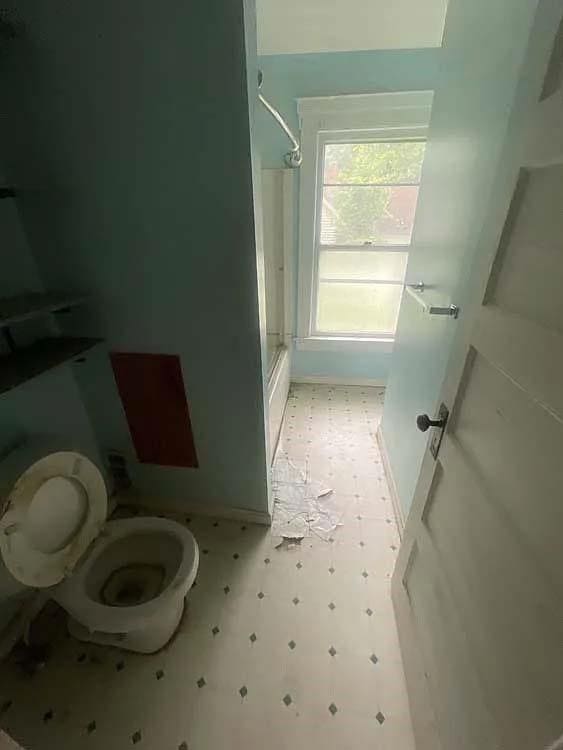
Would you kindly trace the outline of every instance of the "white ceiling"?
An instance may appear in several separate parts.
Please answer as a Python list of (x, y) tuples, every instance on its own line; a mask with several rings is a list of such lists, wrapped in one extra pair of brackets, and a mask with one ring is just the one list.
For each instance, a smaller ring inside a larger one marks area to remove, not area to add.
[(447, 0), (256, 0), (258, 31), (258, 54), (293, 54), (297, 53), (432, 47), (441, 45)]

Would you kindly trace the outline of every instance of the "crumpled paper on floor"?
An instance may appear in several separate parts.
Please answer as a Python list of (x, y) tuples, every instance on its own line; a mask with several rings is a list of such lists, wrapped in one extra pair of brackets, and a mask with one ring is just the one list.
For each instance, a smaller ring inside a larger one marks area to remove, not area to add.
[(288, 456), (280, 452), (276, 458), (272, 470), (272, 487), (274, 502), (272, 529), (272, 535), (292, 539), (314, 536), (327, 540), (336, 527), (340, 524), (342, 512), (333, 496), (333, 491), (321, 482), (310, 478), (307, 466), (304, 462), (290, 460)]

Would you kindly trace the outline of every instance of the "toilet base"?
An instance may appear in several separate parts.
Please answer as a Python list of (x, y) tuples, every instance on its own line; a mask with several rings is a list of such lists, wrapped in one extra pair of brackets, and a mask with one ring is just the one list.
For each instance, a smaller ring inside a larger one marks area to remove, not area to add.
[(182, 617), (185, 605), (185, 598), (182, 598), (177, 604), (159, 617), (158, 621), (128, 633), (112, 633), (100, 631), (91, 631), (85, 626), (69, 616), (68, 623), (68, 628), (71, 635), (81, 641), (114, 646), (126, 650), (148, 654), (156, 652), (165, 646), (177, 630)]

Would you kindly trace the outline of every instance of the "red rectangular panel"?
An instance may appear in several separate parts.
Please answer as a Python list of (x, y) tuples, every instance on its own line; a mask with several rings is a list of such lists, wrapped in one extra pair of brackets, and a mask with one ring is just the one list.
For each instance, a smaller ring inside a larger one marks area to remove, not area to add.
[(193, 438), (180, 361), (178, 355), (112, 352), (110, 357), (117, 386), (126, 415), (131, 435), (139, 461), (144, 463), (183, 467), (197, 467), (198, 463)]

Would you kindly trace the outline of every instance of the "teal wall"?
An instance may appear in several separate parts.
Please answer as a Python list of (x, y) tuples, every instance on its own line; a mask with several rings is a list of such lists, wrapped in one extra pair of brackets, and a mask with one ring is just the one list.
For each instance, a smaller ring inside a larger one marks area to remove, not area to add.
[(354, 353), (323, 351), (300, 351), (294, 350), (292, 361), (292, 377), (333, 377), (337, 382), (341, 380), (345, 381), (350, 378), (359, 380), (366, 379), (375, 380), (384, 385), (387, 381), (392, 362), (392, 353), (387, 352), (381, 353)]
[[(417, 49), (413, 50), (394, 50), (259, 56), (258, 63), (264, 77), (262, 89), (264, 94), (282, 113), (295, 132), (299, 131), (296, 100), (301, 97), (331, 96), (349, 94), (364, 94), (402, 90), (424, 90), (433, 89), (439, 72), (441, 49)], [(288, 150), (288, 140), (268, 113), (261, 109), (257, 116), (257, 129), (263, 166), (273, 168), (283, 166), (283, 156)]]
[[(34, 436), (48, 436), (58, 449), (78, 449), (95, 460), (99, 459), (96, 439), (70, 366), (61, 366), (11, 391), (0, 395), (0, 456), (14, 446)], [(0, 200), (0, 263), (2, 270), (0, 277), (0, 297), (9, 297), (23, 292), (42, 291), (42, 284), (38, 269), (23, 231), (15, 200), (10, 198)], [(36, 323), (18, 325), (12, 332), (18, 342), (25, 343), (41, 333), (48, 334), (53, 332), (44, 321)], [(3, 149), (7, 151), (6, 142)]]
[[(294, 130), (298, 133), (298, 122), (296, 100), (301, 97), (329, 96), (344, 94), (360, 94), (402, 90), (430, 90), (434, 88), (440, 66), (441, 50), (437, 49), (327, 53), (261, 56), (258, 63), (264, 74), (263, 93), (282, 113)], [(347, 353), (294, 351), (291, 374), (305, 377), (368, 378), (385, 381), (389, 374), (393, 355), (389, 353)], [(265, 167), (283, 167), (283, 156), (288, 150), (288, 141), (278, 126), (263, 109), (257, 113), (257, 134), (262, 162)], [(297, 268), (297, 229), (296, 225), (295, 242)]]
[[(101, 448), (123, 451), (128, 458), (133, 481), (141, 492), (180, 506), (185, 500), (260, 510), (268, 508), (268, 490), (259, 295), (260, 262), (257, 258), (253, 201), (249, 97), (255, 95), (255, 75), (247, 87), (245, 44), (255, 69), (255, 41), (251, 25), (245, 25), (242, 1), (214, 0), (199, 4), (173, 0), (158, 8), (148, 0), (125, 6), (112, 0), (57, 6), (56, 14), (50, 1), (6, 3), (17, 10), (23, 32), (2, 60), (10, 90), (10, 159), (6, 170), (18, 189), (18, 206), (43, 282), (50, 288), (81, 288), (93, 293), (93, 305), (68, 317), (65, 329), (104, 337), (106, 341), (75, 373)], [(138, 464), (108, 362), (107, 349), (180, 354), (200, 467), (190, 470)]]
[[(461, 305), (463, 316), (468, 272), (477, 250), (485, 218), (505, 197), (492, 190), (534, 14), (537, 2), (529, 0), (498, 0), (494, 4), (484, 0), (450, 0), (439, 74), (437, 82), (414, 235), (416, 251), (410, 255), (407, 276), (411, 281), (421, 279), (437, 288), (430, 295), (438, 302), (454, 302)], [(428, 437), (415, 428), (416, 415), (423, 412), (432, 413), (436, 410), (440, 390), (458, 323), (452, 320), (425, 316), (411, 298), (405, 297), (401, 309), (391, 374), (388, 385), (382, 424), (382, 430), (403, 510), (407, 513), (411, 503)]]

